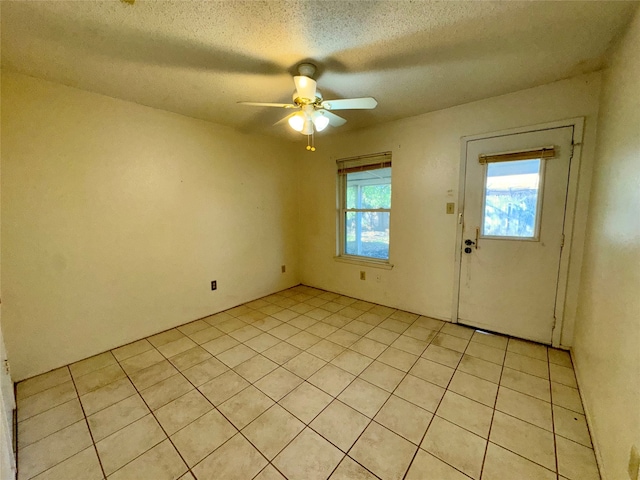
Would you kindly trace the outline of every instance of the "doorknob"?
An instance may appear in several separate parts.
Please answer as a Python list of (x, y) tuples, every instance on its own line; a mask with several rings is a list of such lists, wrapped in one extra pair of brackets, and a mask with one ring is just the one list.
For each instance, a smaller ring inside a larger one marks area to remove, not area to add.
[(465, 241), (465, 245), (470, 246), (475, 244), (475, 242), (470, 239), (466, 239)]
[(472, 248), (468, 247), (467, 247), (464, 249), (465, 253), (469, 254), (472, 253)]

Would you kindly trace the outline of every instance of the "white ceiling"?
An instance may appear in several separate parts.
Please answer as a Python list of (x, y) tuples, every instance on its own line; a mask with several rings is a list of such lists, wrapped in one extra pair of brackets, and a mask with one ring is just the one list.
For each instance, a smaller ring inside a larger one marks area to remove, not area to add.
[(343, 111), (348, 121), (341, 131), (428, 112), (541, 84), (602, 68), (608, 47), (623, 30), (638, 4), (634, 2), (580, 1), (502, 1), (154, 1), (136, 0), (133, 5), (117, 1), (83, 1), (1, 2), (2, 68), (248, 131), (297, 138), (286, 125), (271, 126), (289, 111), (236, 105), (237, 101), (290, 102), (294, 86), (291, 77), (298, 62), (309, 58), (320, 67), (316, 77), (325, 99), (374, 95), (380, 104), (375, 111)]

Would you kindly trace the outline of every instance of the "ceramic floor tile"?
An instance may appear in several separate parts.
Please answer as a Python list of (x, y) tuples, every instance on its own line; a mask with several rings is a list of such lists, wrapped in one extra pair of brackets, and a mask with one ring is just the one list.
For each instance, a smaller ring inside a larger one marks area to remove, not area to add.
[(211, 404), (198, 390), (193, 390), (188, 393), (180, 397), (157, 410), (155, 414), (158, 421), (168, 435), (171, 435), (189, 424), (214, 408)]
[(249, 383), (236, 373), (233, 371), (227, 371), (227, 372), (200, 386), (198, 388), (216, 407), (242, 390), (249, 386)]
[(136, 372), (129, 377), (138, 390), (143, 390), (152, 386), (178, 373), (177, 369), (166, 360), (163, 361), (152, 366)]
[(376, 360), (405, 372), (408, 372), (414, 364), (418, 360), (418, 356), (390, 346)]
[(439, 459), (423, 450), (419, 449), (411, 465), (405, 478), (407, 480), (468, 480), (468, 477)]
[(152, 415), (147, 415), (124, 428), (103, 439), (96, 443), (96, 447), (103, 467), (105, 472), (108, 476), (143, 453), (164, 440), (166, 436)]
[(503, 365), (505, 355), (505, 351), (501, 349), (494, 348), (483, 344), (475, 342), (471, 342), (467, 348), (464, 353), (499, 365)]
[(306, 331), (317, 336), (321, 338), (325, 338), (334, 332), (338, 330), (339, 327), (337, 327), (321, 322), (317, 322), (311, 326), (306, 329)]
[(348, 324), (343, 327), (343, 329), (359, 336), (363, 336), (364, 335), (374, 328), (374, 326), (364, 322), (357, 320), (353, 320)]
[(355, 410), (349, 406), (337, 400), (335, 400), (312, 421), (309, 426), (318, 433), (346, 453), (351, 447), (370, 422), (370, 419)]
[(268, 464), (253, 480), (287, 480), (272, 466), (274, 465)]
[(269, 397), (253, 386), (249, 386), (220, 405), (218, 407), (219, 411), (238, 429), (240, 430), (246, 426), (265, 411), (271, 407), (274, 403)]
[[(286, 322), (291, 320), (300, 315), (296, 312), (291, 310), (285, 309), (280, 311), (273, 314), (272, 316), (277, 319), (281, 321)], [(314, 315), (310, 315), (310, 313), (318, 309), (315, 309), (308, 312), (307, 311), (307, 315), (314, 319), (317, 317)], [(325, 310), (324, 313), (329, 314)]]
[(265, 332), (244, 343), (249, 347), (257, 352), (261, 353), (270, 348), (280, 343), (279, 339)]
[(181, 353), (169, 359), (169, 360), (178, 370), (183, 371), (213, 357), (212, 355), (202, 348), (198, 346)]
[(422, 354), (422, 357), (432, 361), (452, 368), (456, 368), (462, 356), (462, 353), (432, 344), (430, 344)]
[(249, 382), (251, 383), (255, 382), (277, 368), (278, 368), (278, 364), (261, 355), (256, 355), (234, 368), (235, 372), (239, 374)]
[(161, 407), (194, 389), (194, 387), (183, 375), (176, 374), (140, 392), (141, 395), (151, 410), (156, 410)]
[(255, 383), (255, 386), (274, 400), (278, 401), (298, 386), (303, 380), (299, 377), (284, 368), (280, 367), (267, 375)]
[(554, 404), (553, 409), (553, 421), (556, 435), (561, 436), (587, 447), (592, 448), (591, 440), (585, 416)]
[(301, 330), (291, 325), (285, 323), (279, 326), (269, 330), (269, 334), (274, 336), (282, 340), (286, 340), (300, 332)]
[(446, 388), (450, 381), (454, 373), (454, 369), (448, 367), (432, 361), (422, 358), (421, 357), (409, 371), (410, 374), (440, 386)]
[(185, 377), (193, 384), (198, 387), (207, 382), (228, 371), (228, 367), (218, 360), (213, 357), (201, 363), (189, 368), (182, 372)]
[(280, 401), (279, 404), (293, 414), (302, 421), (307, 424), (313, 420), (333, 399), (331, 396), (311, 384), (304, 382)]
[(559, 405), (563, 407), (579, 413), (584, 413), (580, 396), (577, 389), (551, 381), (552, 401), (554, 405)]
[(373, 421), (367, 428), (350, 451), (348, 455), (364, 466), (380, 478), (398, 480), (402, 479), (410, 464), (417, 449), (415, 445)]
[(443, 327), (446, 322), (439, 320), (423, 316), (420, 316), (413, 324), (435, 331), (439, 331)]
[(553, 431), (551, 408), (551, 404), (531, 396), (500, 386), (496, 406), (496, 410), (503, 412), (549, 431)]
[(489, 442), (483, 469), (482, 480), (510, 480), (514, 479), (523, 480), (555, 480), (556, 476), (554, 472), (528, 460), (497, 445)]
[(95, 448), (92, 444), (91, 446), (87, 448), (38, 475), (32, 478), (35, 480), (65, 480), (82, 478), (84, 480), (103, 480), (103, 473), (99, 463)]
[(574, 388), (578, 387), (575, 377), (573, 369), (565, 367), (551, 363), (549, 366), (552, 381), (558, 383)]
[(249, 440), (267, 459), (271, 460), (294, 438), (305, 428), (305, 425), (295, 417), (280, 406), (275, 404), (243, 429), (243, 433)]
[(570, 355), (568, 351), (552, 348), (548, 348), (548, 353), (549, 363), (557, 364), (558, 365), (569, 368), (573, 368), (573, 367)]
[(19, 422), (76, 398), (77, 394), (74, 385), (72, 381), (68, 381), (17, 401), (17, 417)]
[(326, 392), (335, 397), (351, 383), (355, 378), (355, 376), (331, 364), (327, 364), (308, 379), (307, 381)]
[(63, 383), (71, 381), (71, 375), (67, 366), (22, 381), (16, 384), (16, 398), (20, 400), (59, 385)]
[(194, 341), (187, 337), (183, 337), (179, 339), (168, 343), (158, 347), (157, 348), (158, 351), (167, 358), (175, 356), (198, 345)]
[(79, 400), (76, 398), (38, 414), (18, 423), (18, 446), (20, 449), (64, 428), (69, 426), (83, 419), (84, 415)]
[[(327, 478), (344, 457), (344, 453), (309, 428), (305, 428), (272, 462), (276, 468), (284, 474), (288, 480), (323, 480)], [(307, 452), (316, 452), (313, 456)]]
[(85, 421), (81, 420), (21, 449), (19, 457), (19, 464), (20, 478), (28, 479), (46, 470), (84, 450), (92, 444), (91, 438)]
[(481, 468), (487, 442), (486, 440), (456, 425), (436, 416), (433, 420), (421, 445), (424, 450), (476, 480), (480, 479)]
[[(131, 383), (128, 378), (124, 378), (80, 397), (83, 408), (86, 415), (90, 415), (133, 395), (137, 393), (134, 387)], [(18, 412), (21, 412), (19, 407)]]
[(508, 342), (508, 337), (478, 330), (476, 330), (472, 336), (471, 341), (476, 343), (480, 343), (484, 345), (499, 349), (506, 350)]
[(358, 321), (368, 324), (372, 326), (377, 326), (385, 320), (389, 315), (381, 315), (374, 312), (374, 308), (368, 312), (366, 312), (357, 317)]
[(460, 325), (451, 323), (447, 323), (439, 330), (444, 333), (462, 338), (467, 340), (471, 339), (474, 333), (474, 329)]
[(126, 374), (118, 364), (113, 364), (79, 377), (75, 378), (75, 385), (79, 395), (83, 395), (125, 377)]
[(187, 468), (178, 453), (169, 440), (165, 440), (144, 453), (117, 471), (109, 477), (109, 480), (134, 480), (143, 478), (147, 478), (157, 480), (173, 480), (187, 472)]
[(460, 371), (456, 371), (447, 389), (481, 403), (492, 408), (494, 407), (495, 401), (497, 395), (498, 385), (488, 381)]
[(356, 342), (349, 347), (349, 349), (355, 351), (373, 359), (377, 358), (387, 347), (387, 345), (368, 338), (362, 338)]
[(558, 467), (559, 474), (570, 480), (600, 480), (600, 477), (593, 450), (584, 446), (562, 437), (556, 436), (556, 443)]
[(490, 436), (490, 441), (499, 445), (530, 460), (551, 470), (555, 470), (555, 451), (554, 446), (553, 433), (528, 423), (505, 414), (499, 411), (495, 411)]
[(326, 340), (334, 343), (346, 348), (350, 346), (362, 337), (343, 329), (341, 329), (326, 337)]
[(534, 397), (547, 402), (551, 402), (550, 389), (550, 384), (549, 380), (538, 377), (505, 367), (503, 371), (500, 383), (501, 385), (506, 387)]
[(523, 340), (512, 338), (510, 338), (507, 350), (516, 353), (534, 358), (543, 361), (548, 361), (547, 352), (547, 348), (546, 346)]
[(497, 384), (499, 383), (502, 372), (502, 366), (468, 355), (464, 355), (458, 366), (458, 370), (484, 379)]
[(472, 432), (486, 439), (488, 437), (493, 415), (493, 409), (482, 404), (457, 394), (451, 391), (447, 391), (444, 396), (436, 412), (436, 415)]
[(73, 377), (76, 378), (83, 376), (95, 371), (117, 363), (116, 359), (111, 352), (105, 352), (69, 365), (69, 368)]
[(267, 464), (267, 461), (242, 435), (238, 434), (207, 457), (192, 470), (199, 480), (216, 480), (220, 479), (231, 480), (241, 480), (250, 479), (257, 475)]
[(230, 333), (229, 335), (234, 338), (240, 342), (244, 342), (249, 340), (263, 333), (263, 331), (251, 325), (247, 325), (243, 327)]
[(399, 397), (392, 395), (376, 415), (374, 420), (395, 433), (418, 445), (421, 441), (433, 416), (431, 413)]
[(376, 386), (358, 378), (356, 378), (338, 397), (339, 400), (370, 418), (374, 417), (391, 394), (390, 393)]
[(445, 391), (445, 389), (416, 377), (409, 374), (402, 381), (394, 392), (394, 394), (431, 412), (435, 412), (440, 401)]
[(192, 467), (236, 434), (237, 430), (217, 410), (212, 410), (171, 436), (171, 440), (187, 463), (189, 467)]
[(410, 326), (406, 323), (392, 318), (388, 318), (378, 325), (378, 326), (387, 330), (389, 330), (398, 334), (402, 334)]
[(97, 442), (147, 415), (149, 410), (139, 395), (132, 395), (132, 396), (114, 404), (88, 417), (87, 420), (93, 437), (93, 441)]
[(216, 325), (216, 329), (217, 328), (222, 331), (228, 335), (230, 333), (243, 327), (247, 325), (246, 323), (241, 320), (237, 318), (232, 318), (234, 319), (227, 320)]
[(172, 329), (152, 336), (146, 339), (156, 348), (180, 339), (185, 336), (183, 333), (176, 329)]
[(338, 466), (329, 479), (330, 480), (377, 480), (378, 478), (370, 472), (349, 457), (347, 455)]
[(395, 368), (374, 360), (374, 362), (360, 374), (360, 378), (361, 378), (391, 393), (395, 389), (405, 376), (405, 373)]
[(416, 356), (420, 356), (428, 346), (429, 342), (416, 339), (409, 336), (403, 334), (398, 337), (390, 346), (394, 348), (408, 353)]
[(459, 352), (461, 353), (465, 351), (470, 340), (463, 339), (453, 336), (442, 333), (438, 333), (436, 337), (432, 340), (432, 344), (438, 346)]
[(331, 361), (332, 364), (354, 375), (359, 375), (367, 366), (371, 364), (373, 360), (366, 356), (352, 350), (346, 350)]
[(189, 338), (199, 345), (201, 345), (220, 337), (225, 336), (224, 332), (221, 331), (214, 327), (210, 327), (205, 329), (204, 329), (190, 335), (189, 334)]
[(154, 348), (152, 347), (141, 353), (132, 356), (120, 362), (122, 369), (129, 375), (163, 361), (164, 357)]
[(301, 378), (306, 379), (324, 366), (327, 362), (306, 352), (303, 352), (298, 355), (287, 362), (282, 366)]
[(505, 358), (504, 366), (532, 375), (547, 379), (549, 378), (549, 364), (545, 361), (538, 360), (534, 358), (508, 351)]
[(303, 350), (307, 349), (322, 340), (322, 338), (305, 331), (302, 331), (286, 339), (287, 343), (291, 344)]
[(426, 342), (430, 342), (434, 339), (438, 332), (416, 325), (413, 325), (404, 331), (403, 336), (408, 336), (415, 339)]
[(239, 342), (232, 337), (228, 335), (223, 335), (207, 342), (201, 345), (201, 346), (211, 354), (215, 356), (239, 344)]
[[(305, 315), (301, 315), (287, 322), (291, 325), (302, 330), (306, 330), (310, 327), (318, 323), (318, 321), (309, 317)], [(313, 333), (312, 331), (308, 333)]]
[(366, 334), (365, 337), (383, 344), (387, 345), (387, 346), (394, 342), (401, 334), (386, 329), (378, 326)]
[(271, 316), (269, 316), (263, 319), (253, 322), (252, 325), (257, 328), (263, 332), (268, 332), (285, 323)]
[(198, 320), (191, 322), (176, 328), (185, 335), (189, 336), (202, 330), (210, 327), (210, 325), (203, 320)]
[(332, 360), (345, 350), (345, 347), (341, 346), (326, 339), (324, 339), (308, 349), (307, 352), (316, 356), (328, 362)]
[(244, 345), (240, 344), (225, 351), (217, 355), (215, 357), (228, 367), (233, 368), (248, 360), (258, 354), (256, 352), (248, 347)]
[(301, 353), (303, 352), (298, 348), (285, 342), (280, 342), (274, 346), (262, 352), (262, 355), (279, 364), (282, 365)]

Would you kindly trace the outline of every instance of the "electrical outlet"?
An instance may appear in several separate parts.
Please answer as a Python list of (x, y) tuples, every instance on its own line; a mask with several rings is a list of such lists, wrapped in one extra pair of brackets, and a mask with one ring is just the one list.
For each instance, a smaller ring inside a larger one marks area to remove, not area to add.
[(366, 272), (364, 271), (360, 271), (360, 280), (366, 280)]
[(284, 273), (286, 272), (286, 265), (282, 265), (281, 268), (281, 272)]
[(446, 204), (446, 214), (454, 214), (455, 212), (455, 203), (451, 202)]
[(639, 480), (640, 472), (640, 453), (637, 446), (633, 445), (631, 448), (628, 467), (628, 473), (631, 480)]
[(217, 289), (217, 281), (213, 280), (215, 281), (211, 281), (211, 289), (212, 291)]

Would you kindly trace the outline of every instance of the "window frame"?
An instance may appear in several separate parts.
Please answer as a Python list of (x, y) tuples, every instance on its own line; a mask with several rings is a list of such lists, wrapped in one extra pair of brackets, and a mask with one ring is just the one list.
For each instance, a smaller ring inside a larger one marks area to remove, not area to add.
[(391, 229), (389, 225), (389, 242), (388, 255), (386, 259), (361, 255), (355, 255), (347, 253), (346, 248), (346, 217), (348, 213), (364, 213), (368, 212), (381, 213), (388, 213), (389, 217), (389, 224), (391, 219), (391, 208), (380, 208), (376, 209), (368, 208), (347, 208), (347, 174), (356, 172), (340, 172), (344, 168), (349, 168), (350, 166), (364, 170), (374, 170), (390, 168), (393, 173), (391, 161), (391, 152), (380, 153), (336, 160), (338, 168), (337, 177), (337, 217), (337, 251), (336, 260), (343, 261), (350, 263), (365, 264), (387, 268), (393, 268), (390, 262), (391, 256)]

